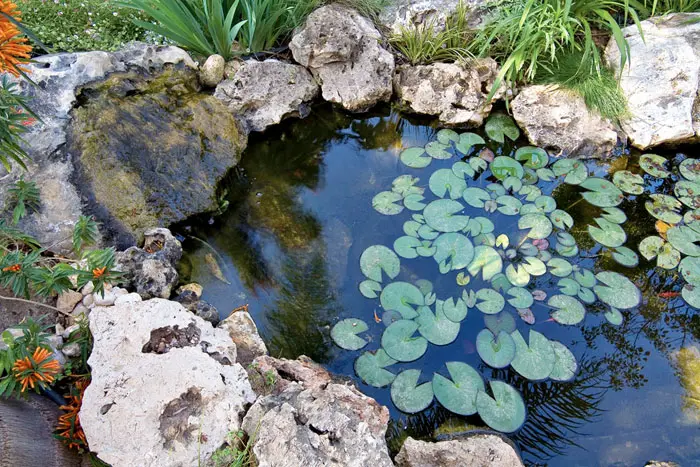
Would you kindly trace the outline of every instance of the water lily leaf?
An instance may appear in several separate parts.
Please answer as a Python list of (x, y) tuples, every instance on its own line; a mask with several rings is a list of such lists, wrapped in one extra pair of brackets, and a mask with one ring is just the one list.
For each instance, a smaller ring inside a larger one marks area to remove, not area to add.
[(452, 142), (457, 144), (460, 140), (460, 135), (456, 131), (449, 129), (443, 129), (437, 132), (437, 141), (445, 145), (449, 145)]
[(578, 270), (574, 271), (573, 276), (574, 280), (576, 280), (582, 287), (591, 288), (597, 283), (596, 277), (590, 270), (583, 268), (579, 268)]
[(495, 246), (498, 247), (504, 248), (508, 248), (509, 244), (509, 239), (507, 235), (505, 234), (500, 234), (496, 239)]
[(545, 150), (537, 147), (529, 146), (525, 146), (518, 149), (515, 154), (515, 159), (521, 161), (525, 161), (524, 166), (533, 169), (540, 169), (546, 167), (549, 162), (549, 156)]
[(446, 366), (450, 375), (451, 380), (441, 375), (436, 373), (433, 378), (432, 384), (434, 393), (436, 398), (441, 405), (451, 412), (461, 415), (472, 415), (477, 412), (476, 403), (476, 398), (478, 393), (485, 390), (484, 382), (480, 374), (473, 368), (467, 364), (462, 362), (447, 362)]
[(406, 235), (418, 238), (418, 229), (423, 225), (413, 220), (410, 220), (403, 223), (403, 230)]
[(380, 297), (380, 303), (385, 310), (394, 310), (400, 313), (407, 320), (415, 318), (417, 314), (416, 308), (425, 304), (424, 300), (424, 296), (418, 288), (412, 284), (398, 281), (388, 284), (382, 291)]
[(491, 315), (483, 315), (485, 325), (494, 335), (498, 335), (502, 331), (503, 331), (509, 334), (513, 332), (516, 328), (516, 323), (512, 313), (504, 309), (502, 312)]
[(700, 286), (700, 258), (694, 257), (685, 257), (680, 263), (678, 268), (680, 274), (686, 282), (695, 286)]
[(431, 202), (425, 207), (424, 214), (426, 222), (432, 229), (441, 232), (455, 232), (464, 229), (469, 221), (469, 216), (455, 215), (464, 209), (463, 205), (457, 201), (445, 199), (440, 199)]
[(488, 119), (485, 125), (484, 129), (488, 137), (494, 141), (504, 144), (506, 136), (514, 142), (520, 135), (520, 131), (512, 118), (504, 114), (492, 114)]
[(674, 187), (674, 193), (681, 202), (692, 209), (696, 209), (700, 208), (700, 183), (688, 181), (678, 181)]
[(440, 235), (433, 244), (437, 249), (433, 259), (439, 264), (445, 262), (450, 268), (450, 270), (456, 270), (463, 269), (470, 264), (474, 256), (474, 247), (471, 241), (465, 236), (459, 233), (445, 233)]
[(622, 224), (626, 222), (627, 218), (624, 212), (620, 209), (616, 207), (608, 207), (603, 209), (603, 213), (601, 215), (602, 218), (612, 223), (617, 224)]
[(485, 171), (488, 167), (488, 162), (483, 159), (479, 157), (471, 157), (468, 162), (470, 166), (474, 169), (475, 172), (481, 172)]
[(447, 319), (456, 323), (463, 321), (466, 317), (468, 313), (468, 308), (466, 304), (463, 299), (457, 299), (456, 301), (452, 298), (448, 298), (441, 304), (444, 315)]
[[(558, 241), (556, 245), (556, 250), (561, 256), (568, 257), (572, 257), (578, 255), (579, 251), (578, 247), (575, 243), (571, 245)], [(561, 235), (566, 235), (570, 236), (570, 234), (563, 232), (559, 232), (557, 235), (558, 238)]]
[(576, 296), (579, 292), (581, 288), (580, 284), (573, 279), (569, 278), (561, 278), (557, 284), (561, 293), (570, 296)]
[(522, 398), (516, 389), (504, 382), (498, 381), (491, 381), (490, 385), (494, 398), (490, 397), (486, 392), (480, 391), (477, 395), (477, 400), (476, 404), (479, 415), (486, 424), (493, 429), (505, 433), (511, 433), (516, 431), (524, 424), (526, 417), (526, 408)]
[(517, 215), (522, 207), (522, 202), (518, 199), (512, 196), (507, 195), (503, 195), (496, 198), (496, 202), (500, 206), (496, 209), (503, 214), (508, 215)]
[(645, 154), (640, 157), (639, 162), (640, 167), (648, 174), (654, 177), (661, 178), (665, 178), (671, 175), (671, 174), (665, 167), (667, 160), (661, 156), (653, 154)]
[(491, 288), (498, 292), (503, 293), (510, 289), (512, 285), (506, 276), (502, 273), (497, 273), (491, 280)]
[(477, 301), (476, 306), (480, 311), (486, 314), (495, 314), (500, 312), (503, 308), (505, 304), (504, 296), (492, 289), (484, 288), (476, 292)]
[(677, 224), (683, 219), (679, 212), (682, 206), (682, 204), (675, 198), (671, 196), (662, 194), (652, 194), (650, 197), (652, 201), (648, 201), (645, 203), (645, 207), (649, 213), (657, 219), (661, 220), (669, 224)]
[(402, 362), (410, 362), (416, 360), (422, 356), (427, 349), (428, 341), (423, 337), (414, 335), (419, 326), (415, 321), (403, 319), (393, 323), (385, 329), (381, 339), (382, 346), (388, 355), (395, 360)]
[(570, 234), (567, 232), (559, 232), (556, 234), (556, 238), (557, 244), (567, 247), (575, 246), (576, 244), (575, 238)]
[(426, 296), (433, 292), (434, 287), (432, 283), (428, 280), (424, 279), (419, 279), (414, 282), (414, 284), (424, 296)]
[(589, 225), (588, 228), (588, 232), (592, 239), (600, 244), (611, 248), (615, 248), (623, 245), (627, 237), (623, 229), (617, 224), (612, 223), (602, 218), (596, 218), (595, 220), (600, 228)]
[(428, 306), (423, 306), (418, 309), (418, 316), (414, 321), (419, 325), (418, 332), (431, 343), (435, 345), (446, 345), (452, 343), (458, 336), (460, 329), (460, 324), (447, 318), (444, 313), (442, 303), (439, 299), (436, 303), (436, 310), (435, 315)]
[(551, 222), (558, 228), (563, 229), (567, 229), (572, 227), (574, 222), (572, 217), (564, 211), (559, 209), (556, 209), (549, 214)]
[(546, 274), (546, 267), (544, 263), (539, 259), (535, 257), (525, 257), (522, 266), (530, 275), (535, 276), (540, 276)]
[(600, 207), (610, 207), (619, 205), (625, 197), (620, 190), (612, 183), (604, 179), (596, 177), (589, 177), (579, 185), (589, 191), (582, 192), (582, 196), (591, 204)]
[[(425, 240), (433, 240), (437, 238), (440, 234), (440, 233), (434, 230), (428, 225), (421, 225), (417, 232), (419, 237)], [(423, 245), (426, 246), (428, 245)]]
[(475, 247), (474, 252), (474, 258), (467, 268), (468, 272), (473, 276), (476, 276), (481, 270), (483, 273), (483, 277), (485, 281), (489, 281), (497, 274), (501, 272), (503, 266), (501, 257), (495, 249), (486, 245), (480, 245)]
[(508, 299), (508, 303), (515, 308), (521, 308), (519, 309), (529, 308), (533, 304), (534, 300), (532, 296), (531, 292), (524, 288), (520, 287), (511, 287), (507, 292), (508, 297), (509, 296), (513, 298)]
[(443, 160), (450, 159), (453, 155), (446, 150), (450, 148), (449, 145), (441, 143), (437, 141), (433, 141), (426, 144), (425, 149), (426, 153), (434, 159)]
[(393, 323), (402, 319), (403, 319), (401, 315), (401, 314), (396, 311), (392, 310), (387, 310), (382, 313), (382, 317), (381, 320), (385, 327), (389, 326)]
[(469, 284), (471, 280), (471, 276), (468, 275), (463, 272), (460, 272), (456, 277), (456, 281), (457, 285), (461, 286), (465, 286)]
[[(517, 250), (523, 255), (527, 257), (532, 257), (537, 255), (540, 251), (538, 247), (534, 243), (526, 241), (519, 246)], [(535, 239), (535, 241), (544, 240), (542, 239)]]
[(467, 155), (470, 151), (473, 146), (478, 145), (482, 145), (486, 143), (483, 138), (477, 134), (468, 132), (462, 134), (461, 133), (459, 137), (459, 141), (455, 146), (458, 151), (463, 154)]
[(458, 161), (453, 165), (451, 170), (456, 177), (464, 179), (471, 178), (475, 176), (475, 170), (468, 164), (462, 161)]
[(551, 344), (549, 340), (537, 331), (531, 329), (529, 335), (529, 346), (525, 341), (521, 333), (517, 330), (510, 334), (516, 344), (516, 355), (511, 365), (520, 375), (532, 381), (537, 381), (546, 379), (551, 373), (553, 369), (555, 361), (555, 355)]
[(463, 191), (463, 198), (465, 202), (469, 205), (473, 207), (480, 208), (484, 208), (485, 202), (490, 200), (491, 198), (490, 194), (486, 190), (476, 187), (469, 187)]
[(566, 260), (562, 258), (553, 258), (547, 262), (547, 266), (549, 269), (551, 274), (557, 277), (565, 277), (569, 275), (573, 270), (573, 266)]
[(489, 329), (483, 329), (478, 334), (476, 340), (476, 346), (478, 354), (485, 363), (494, 368), (504, 368), (510, 365), (516, 353), (515, 343), (510, 335), (502, 330), (496, 337)]
[(513, 192), (516, 193), (521, 189), (523, 185), (521, 180), (519, 178), (512, 176), (508, 176), (502, 183), (504, 188)]
[(402, 196), (397, 193), (389, 191), (383, 191), (374, 196), (372, 200), (372, 207), (378, 212), (385, 215), (395, 215), (401, 213), (405, 207), (396, 203), (402, 200)]
[(475, 246), (482, 245), (494, 247), (495, 245), (495, 236), (491, 233), (483, 233), (473, 238), (473, 242)]
[(550, 307), (557, 309), (551, 313), (553, 319), (560, 324), (567, 325), (574, 325), (580, 323), (585, 317), (586, 311), (584, 306), (575, 298), (568, 295), (554, 295), (547, 302)]
[(638, 288), (626, 277), (616, 272), (608, 271), (602, 271), (595, 275), (599, 283), (594, 287), (594, 291), (600, 300), (614, 308), (625, 309), (636, 307), (641, 302), (641, 294)]
[(425, 222), (424, 217), (422, 214), (413, 214), (412, 217), (413, 220), (422, 224), (426, 223)]
[(637, 255), (634, 251), (629, 248), (623, 246), (618, 248), (617, 248), (612, 252), (612, 256), (615, 261), (619, 264), (623, 266), (631, 268), (636, 267), (639, 263), (639, 259)]
[(474, 218), (475, 220), (481, 224), (481, 233), (490, 233), (494, 231), (495, 227), (492, 221), (487, 218), (480, 216)]
[[(400, 175), (392, 181), (392, 191), (402, 196), (405, 196), (412, 193), (416, 193), (421, 194), (424, 190), (415, 186), (419, 181), (419, 178), (409, 175)], [(421, 191), (415, 191), (416, 189)]]
[(526, 214), (519, 219), (518, 224), (518, 228), (522, 230), (530, 229), (527, 235), (529, 238), (536, 239), (542, 239), (548, 237), (552, 231), (552, 223), (544, 214)]
[(464, 179), (455, 175), (451, 169), (439, 169), (432, 174), (429, 180), (429, 189), (438, 197), (443, 198), (448, 194), (451, 199), (457, 199), (461, 197), (463, 192), (467, 186)]
[(542, 195), (542, 191), (538, 187), (531, 185), (524, 185), (520, 191), (519, 189), (519, 194), (525, 196), (526, 201), (532, 202), (540, 196)]
[(595, 295), (590, 289), (582, 287), (579, 291), (577, 295), (578, 298), (584, 303), (589, 305), (595, 303), (596, 299)]
[(526, 286), (530, 281), (530, 275), (522, 265), (509, 264), (505, 269), (505, 273), (507, 278), (512, 285), (520, 287)]
[(410, 194), (405, 197), (403, 201), (406, 208), (413, 211), (421, 211), (425, 208), (426, 204), (422, 202), (425, 198), (420, 194), (414, 194)]
[(686, 180), (693, 181), (700, 181), (700, 160), (692, 158), (687, 158), (679, 164), (679, 169), (680, 173)]
[(427, 155), (424, 148), (415, 147), (411, 147), (402, 151), (400, 155), (400, 160), (407, 166), (413, 168), (422, 168), (427, 167), (431, 163), (432, 159), (431, 157)]
[(353, 318), (339, 321), (331, 330), (331, 336), (336, 345), (344, 349), (353, 351), (361, 349), (367, 344), (366, 340), (357, 335), (368, 330), (367, 324), (361, 320)]
[(357, 358), (354, 364), (354, 368), (357, 375), (368, 385), (379, 388), (387, 386), (393, 382), (396, 375), (385, 368), (398, 362), (387, 355), (383, 349), (380, 349), (375, 352), (364, 352), (361, 356)]
[(541, 213), (549, 213), (555, 210), (557, 205), (555, 200), (550, 196), (545, 195), (541, 195), (536, 198), (534, 202), (535, 205)]
[(613, 174), (613, 183), (623, 192), (635, 195), (641, 195), (644, 191), (644, 179), (639, 175), (627, 170), (619, 170)]
[(373, 299), (378, 297), (377, 293), (380, 292), (382, 288), (380, 283), (372, 280), (363, 280), (359, 285), (359, 289), (362, 295), (369, 299)]
[(415, 249), (422, 246), (422, 242), (417, 238), (409, 236), (401, 236), (394, 241), (393, 247), (396, 253), (400, 256), (407, 259), (412, 259), (418, 257), (418, 254)]
[(540, 168), (536, 170), (536, 173), (540, 180), (544, 181), (545, 182), (549, 182), (553, 180), (557, 177), (556, 176), (552, 170), (548, 168)]
[(391, 387), (391, 398), (395, 406), (401, 411), (407, 413), (417, 413), (427, 408), (433, 402), (433, 394), (432, 383), (428, 382), (418, 385), (418, 381), (420, 377), (421, 371), (413, 369), (403, 371), (397, 375)]
[(696, 309), (700, 309), (700, 287), (690, 284), (685, 284), (681, 291), (682, 297), (686, 303)]
[(490, 164), (490, 168), (493, 175), (498, 179), (502, 181), (508, 177), (513, 176), (522, 179), (524, 172), (522, 165), (513, 158), (506, 156), (497, 156)]
[(544, 301), (547, 297), (547, 293), (542, 290), (538, 289), (535, 290), (531, 292), (534, 300), (539, 301)]
[(666, 242), (660, 237), (656, 236), (648, 236), (641, 241), (638, 247), (639, 252), (645, 259), (650, 260), (654, 259), (658, 255), (660, 250)]
[(588, 170), (586, 166), (583, 162), (573, 159), (558, 159), (552, 166), (552, 171), (557, 177), (565, 175), (564, 182), (571, 185), (579, 185), (588, 178)]
[(382, 245), (373, 245), (364, 250), (360, 258), (360, 267), (363, 274), (368, 278), (378, 282), (382, 282), (382, 271), (391, 279), (395, 278), (400, 273), (400, 261), (397, 255), (390, 249)]
[(617, 309), (611, 306), (611, 309), (604, 314), (607, 321), (611, 324), (617, 326), (621, 325), (623, 321), (623, 316), (621, 312)]
[(571, 351), (563, 344), (557, 341), (550, 341), (555, 355), (555, 362), (554, 367), (548, 378), (554, 380), (564, 382), (573, 380), (578, 370), (578, 365), (575, 357)]
[(468, 308), (472, 308), (475, 306), (476, 302), (476, 293), (472, 290), (466, 291), (468, 290), (463, 290), (462, 295), (462, 299)]

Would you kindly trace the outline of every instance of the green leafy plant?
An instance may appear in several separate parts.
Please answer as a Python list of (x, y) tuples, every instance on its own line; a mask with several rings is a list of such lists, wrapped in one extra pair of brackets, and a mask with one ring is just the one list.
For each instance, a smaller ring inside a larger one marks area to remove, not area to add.
[(241, 47), (247, 52), (259, 52), (271, 49), (276, 45), (296, 27), (300, 25), (309, 13), (320, 4), (319, 0), (242, 0), (242, 18), (245, 22), (242, 27), (239, 39)]
[(22, 145), (22, 136), (30, 126), (40, 119), (27, 105), (27, 98), (19, 93), (17, 83), (10, 81), (5, 73), (0, 81), (0, 161), (7, 170), (11, 171), (11, 161), (15, 162), (26, 170), (25, 160), (29, 158)]
[(683, 13), (700, 11), (700, 0), (644, 0), (644, 5), (649, 13), (649, 16), (659, 16), (671, 13)]
[(330, 0), (334, 3), (343, 4), (356, 10), (363, 16), (376, 20), (383, 9), (390, 5), (395, 0)]
[(8, 191), (10, 195), (10, 203), (14, 204), (13, 213), (13, 224), (16, 224), (28, 214), (28, 210), (38, 211), (40, 199), (40, 192), (34, 181), (25, 181), (23, 177), (20, 177)]
[(97, 244), (99, 238), (98, 223), (91, 217), (81, 215), (76, 223), (73, 230), (72, 241), (73, 249), (76, 253), (80, 254), (85, 246), (91, 246)]
[[(235, 433), (232, 432), (227, 435), (227, 446), (220, 449), (213, 453), (211, 460), (215, 467), (242, 467), (250, 465), (250, 453), (253, 442), (252, 438), (245, 444), (244, 442), (245, 433), (241, 430)], [(242, 450), (237, 447), (242, 445), (246, 446)]]

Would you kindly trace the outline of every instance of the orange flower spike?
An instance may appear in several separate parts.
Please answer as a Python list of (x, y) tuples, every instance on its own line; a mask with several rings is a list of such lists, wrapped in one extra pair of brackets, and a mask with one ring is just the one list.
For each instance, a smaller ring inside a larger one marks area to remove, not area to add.
[[(21, 36), (21, 33), (17, 27), (4, 16), (0, 16), (0, 71), (4, 72), (8, 72), (15, 76), (20, 76), (20, 71), (25, 72), (29, 71), (22, 66), (29, 61), (31, 51), (32, 47), (27, 44), (27, 39)], [(0, 0), (0, 10), (7, 15), (13, 17), (16, 21), (21, 21), (20, 11), (17, 9), (17, 5), (11, 1), (5, 0)]]
[(20, 263), (9, 266), (8, 266), (2, 269), (3, 272), (19, 272), (21, 269), (21, 264), (18, 264)]
[(106, 267), (101, 267), (103, 268), (96, 268), (92, 271), (94, 279), (98, 279), (102, 277), (104, 274), (106, 270)]

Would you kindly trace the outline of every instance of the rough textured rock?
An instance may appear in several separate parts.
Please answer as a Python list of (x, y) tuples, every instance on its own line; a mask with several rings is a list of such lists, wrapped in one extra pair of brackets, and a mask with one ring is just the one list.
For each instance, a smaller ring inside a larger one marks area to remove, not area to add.
[(605, 53), (608, 63), (621, 74), (620, 85), (628, 101), (630, 117), (620, 123), (634, 146), (644, 149), (665, 143), (676, 143), (700, 140), (700, 98), (698, 93), (700, 73), (700, 13), (692, 14), (674, 14), (646, 20), (641, 23), (644, 35), (642, 39), (636, 26), (630, 26), (622, 30), (630, 47), (631, 60), (620, 73), (620, 52), (614, 40), (610, 40)]
[[(173, 300), (181, 304), (189, 311), (216, 326), (220, 322), (219, 312), (214, 306), (203, 300), (193, 291), (189, 290), (186, 290), (179, 293)], [(248, 362), (240, 362), (244, 364)]]
[(568, 91), (542, 85), (524, 87), (511, 104), (513, 116), (532, 144), (553, 151), (560, 151), (564, 156), (599, 157), (608, 154), (617, 144), (617, 134), (614, 126), (611, 122), (588, 110), (582, 98)]
[(57, 301), (56, 307), (60, 310), (66, 313), (70, 313), (77, 304), (82, 301), (83, 297), (81, 293), (69, 290), (62, 293), (58, 296)]
[(322, 95), (325, 100), (335, 103), (350, 111), (365, 111), (376, 104), (390, 99), (392, 92), (392, 78), (395, 65), (393, 55), (380, 46), (381, 35), (369, 20), (361, 16), (354, 10), (336, 4), (332, 4), (315, 10), (307, 19), (305, 24), (291, 40), (290, 47), (295, 60), (310, 70), (321, 84)]
[(242, 64), (233, 76), (217, 86), (215, 96), (223, 102), (233, 114), (238, 116), (250, 131), (260, 131), (289, 117), (305, 117), (310, 112), (306, 104), (318, 95), (318, 86), (312, 76), (304, 67), (279, 61), (274, 59), (269, 59), (264, 61), (248, 60)]
[[(478, 59), (466, 66), (453, 63), (437, 63), (429, 65), (412, 66), (408, 65), (399, 67), (394, 78), (394, 89), (398, 99), (412, 111), (421, 114), (438, 116), (441, 122), (447, 125), (463, 125), (482, 126), (485, 117), (491, 112), (492, 102), (486, 101), (498, 71), (498, 66), (493, 59)], [(503, 93), (500, 89), (495, 98), (500, 97)]]
[(131, 69), (159, 71), (164, 65), (181, 63), (188, 67), (194, 67), (192, 60), (183, 50), (169, 46), (158, 46), (134, 43), (122, 51), (113, 53), (95, 51), (90, 52), (47, 55), (33, 58), (34, 62), (28, 66), (31, 78), (38, 86), (33, 86), (24, 81), (19, 85), (23, 93), (31, 98), (31, 107), (42, 120), (30, 127), (30, 131), (25, 137), (28, 152), (32, 160), (27, 173), (15, 166), (10, 177), (4, 178), (0, 186), (0, 206), (5, 204), (7, 189), (20, 175), (24, 174), (25, 179), (35, 181), (41, 190), (41, 202), (40, 211), (30, 215), (22, 221), (20, 227), (37, 238), (44, 245), (56, 245), (53, 250), (65, 253), (70, 251), (70, 235), (77, 219), (82, 212), (79, 191), (70, 180), (74, 170), (70, 159), (63, 150), (66, 140), (66, 128), (70, 120), (69, 113), (76, 102), (76, 88), (91, 82), (102, 79), (110, 73)]
[(418, 441), (408, 436), (395, 460), (396, 467), (432, 467), (455, 466), (484, 467), (522, 467), (523, 463), (519, 455), (511, 444), (505, 441), (501, 436), (494, 434), (478, 434), (464, 438), (448, 441), (432, 442)]
[[(443, 29), (447, 18), (454, 13), (460, 0), (394, 0), (379, 14), (379, 21), (383, 27), (393, 33), (399, 33), (402, 28), (410, 28), (413, 26), (422, 26), (431, 24), (438, 29)], [(482, 0), (465, 0), (466, 5), (470, 7), (471, 13), (483, 6), (486, 2)]]
[(219, 206), (216, 189), (217, 184), (238, 161), (247, 140), (236, 120), (220, 101), (199, 91), (197, 75), (194, 70), (170, 68), (158, 74), (143, 74), (132, 72), (113, 74), (107, 80), (83, 87), (80, 93), (81, 105), (72, 111), (68, 152), (74, 157), (78, 170), (73, 178), (88, 201), (88, 210), (93, 212), (120, 246), (130, 245), (137, 242), (145, 229), (179, 222), (197, 213), (216, 210)]
[(256, 325), (249, 313), (244, 311), (238, 311), (231, 314), (225, 319), (218, 324), (218, 328), (225, 330), (236, 345), (238, 354), (238, 360), (242, 365), (246, 365), (252, 362), (255, 358), (268, 354), (267, 348), (264, 342), (260, 336)]
[(175, 285), (178, 281), (178, 274), (175, 267), (182, 255), (182, 247), (180, 243), (166, 228), (156, 228), (145, 232), (144, 248), (131, 247), (124, 251), (116, 254), (116, 266), (123, 274), (123, 282), (130, 288), (134, 290), (144, 299), (157, 297), (162, 298), (169, 298)]
[(224, 78), (224, 72), (226, 63), (223, 57), (215, 54), (208, 57), (204, 64), (200, 67), (199, 78), (202, 85), (206, 87), (216, 87)]
[(280, 360), (265, 356), (256, 359), (252, 366), (261, 374), (272, 375), (275, 381), (274, 393), (258, 399), (248, 412), (243, 423), (244, 430), (249, 434), (256, 433), (253, 451), (259, 467), (340, 466), (357, 467), (392, 467), (384, 438), (389, 417), (388, 410), (350, 385), (333, 382), (329, 374), (319, 366), (303, 357), (296, 361)]
[(154, 299), (107, 308), (95, 307), (90, 316), (90, 328), (95, 339), (92, 353), (88, 361), (92, 371), (92, 382), (85, 392), (80, 417), (90, 447), (104, 461), (116, 466), (194, 466), (204, 462), (224, 441), (228, 432), (237, 430), (240, 426), (242, 413), (255, 397), (243, 368), (235, 362), (236, 351), (227, 334), (188, 312), (179, 304), (165, 300)]

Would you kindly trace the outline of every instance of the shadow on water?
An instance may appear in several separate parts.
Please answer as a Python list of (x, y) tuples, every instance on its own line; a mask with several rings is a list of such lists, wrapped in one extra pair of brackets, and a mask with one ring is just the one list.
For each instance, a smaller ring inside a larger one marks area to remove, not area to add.
[[(389, 186), (395, 177), (407, 171), (397, 158), (402, 148), (424, 144), (435, 136), (434, 122), (408, 118), (386, 107), (360, 117), (321, 106), (306, 120), (289, 122), (263, 134), (252, 136), (242, 162), (223, 185), (222, 202), (229, 204), (223, 215), (195, 219), (174, 229), (185, 239), (186, 256), (182, 266), (182, 278), (204, 284), (205, 298), (217, 307), (224, 318), (232, 309), (247, 303), (272, 355), (291, 358), (304, 354), (326, 365), (331, 371), (352, 377), (362, 391), (389, 407), (392, 417), (387, 436), (394, 454), (406, 436), (424, 439), (445, 439), (484, 425), (478, 416), (460, 417), (445, 410), (436, 402), (420, 414), (406, 415), (394, 408), (387, 389), (370, 388), (355, 376), (353, 362), (359, 353), (343, 351), (332, 345), (328, 330), (340, 319), (357, 315), (373, 325), (373, 305), (356, 290), (361, 279), (359, 256), (370, 244), (391, 244), (402, 221), (378, 214), (369, 206), (373, 195)], [(624, 323), (617, 327), (605, 322), (602, 306), (587, 306), (588, 316), (580, 326), (564, 326), (538, 321), (536, 328), (570, 348), (578, 358), (580, 371), (572, 382), (528, 382), (511, 369), (494, 370), (480, 362), (473, 345), (477, 330), (471, 314), (455, 345), (431, 350), (415, 364), (427, 374), (440, 370), (445, 359), (464, 359), (488, 379), (502, 379), (521, 391), (529, 412), (525, 426), (509, 437), (518, 444), (528, 464), (557, 466), (640, 465), (652, 458), (664, 458), (691, 465), (700, 459), (697, 425), (687, 423), (681, 407), (684, 390), (677, 377), (672, 355), (682, 346), (699, 340), (700, 317), (679, 298), (663, 299), (659, 292), (679, 290), (680, 282), (673, 272), (661, 271), (645, 260), (635, 269), (620, 268), (590, 239), (585, 228), (600, 211), (581, 200), (579, 187), (552, 184), (542, 188), (575, 218), (573, 234), (582, 252), (578, 265), (597, 270), (604, 268), (624, 273), (643, 290), (643, 302), (637, 309), (623, 311)], [(644, 208), (644, 196), (621, 205), (631, 220), (624, 226), (633, 245), (655, 230)], [(404, 264), (401, 274), (412, 280), (436, 265), (418, 262)], [(634, 166), (637, 156), (624, 153), (611, 164)], [(454, 288), (454, 282), (432, 275), (437, 289)], [(608, 165), (590, 162), (590, 170), (604, 176)], [(510, 153), (513, 148), (492, 146), (494, 152)], [(659, 193), (670, 189), (667, 182), (654, 187)], [(367, 348), (377, 348), (376, 339)]]

